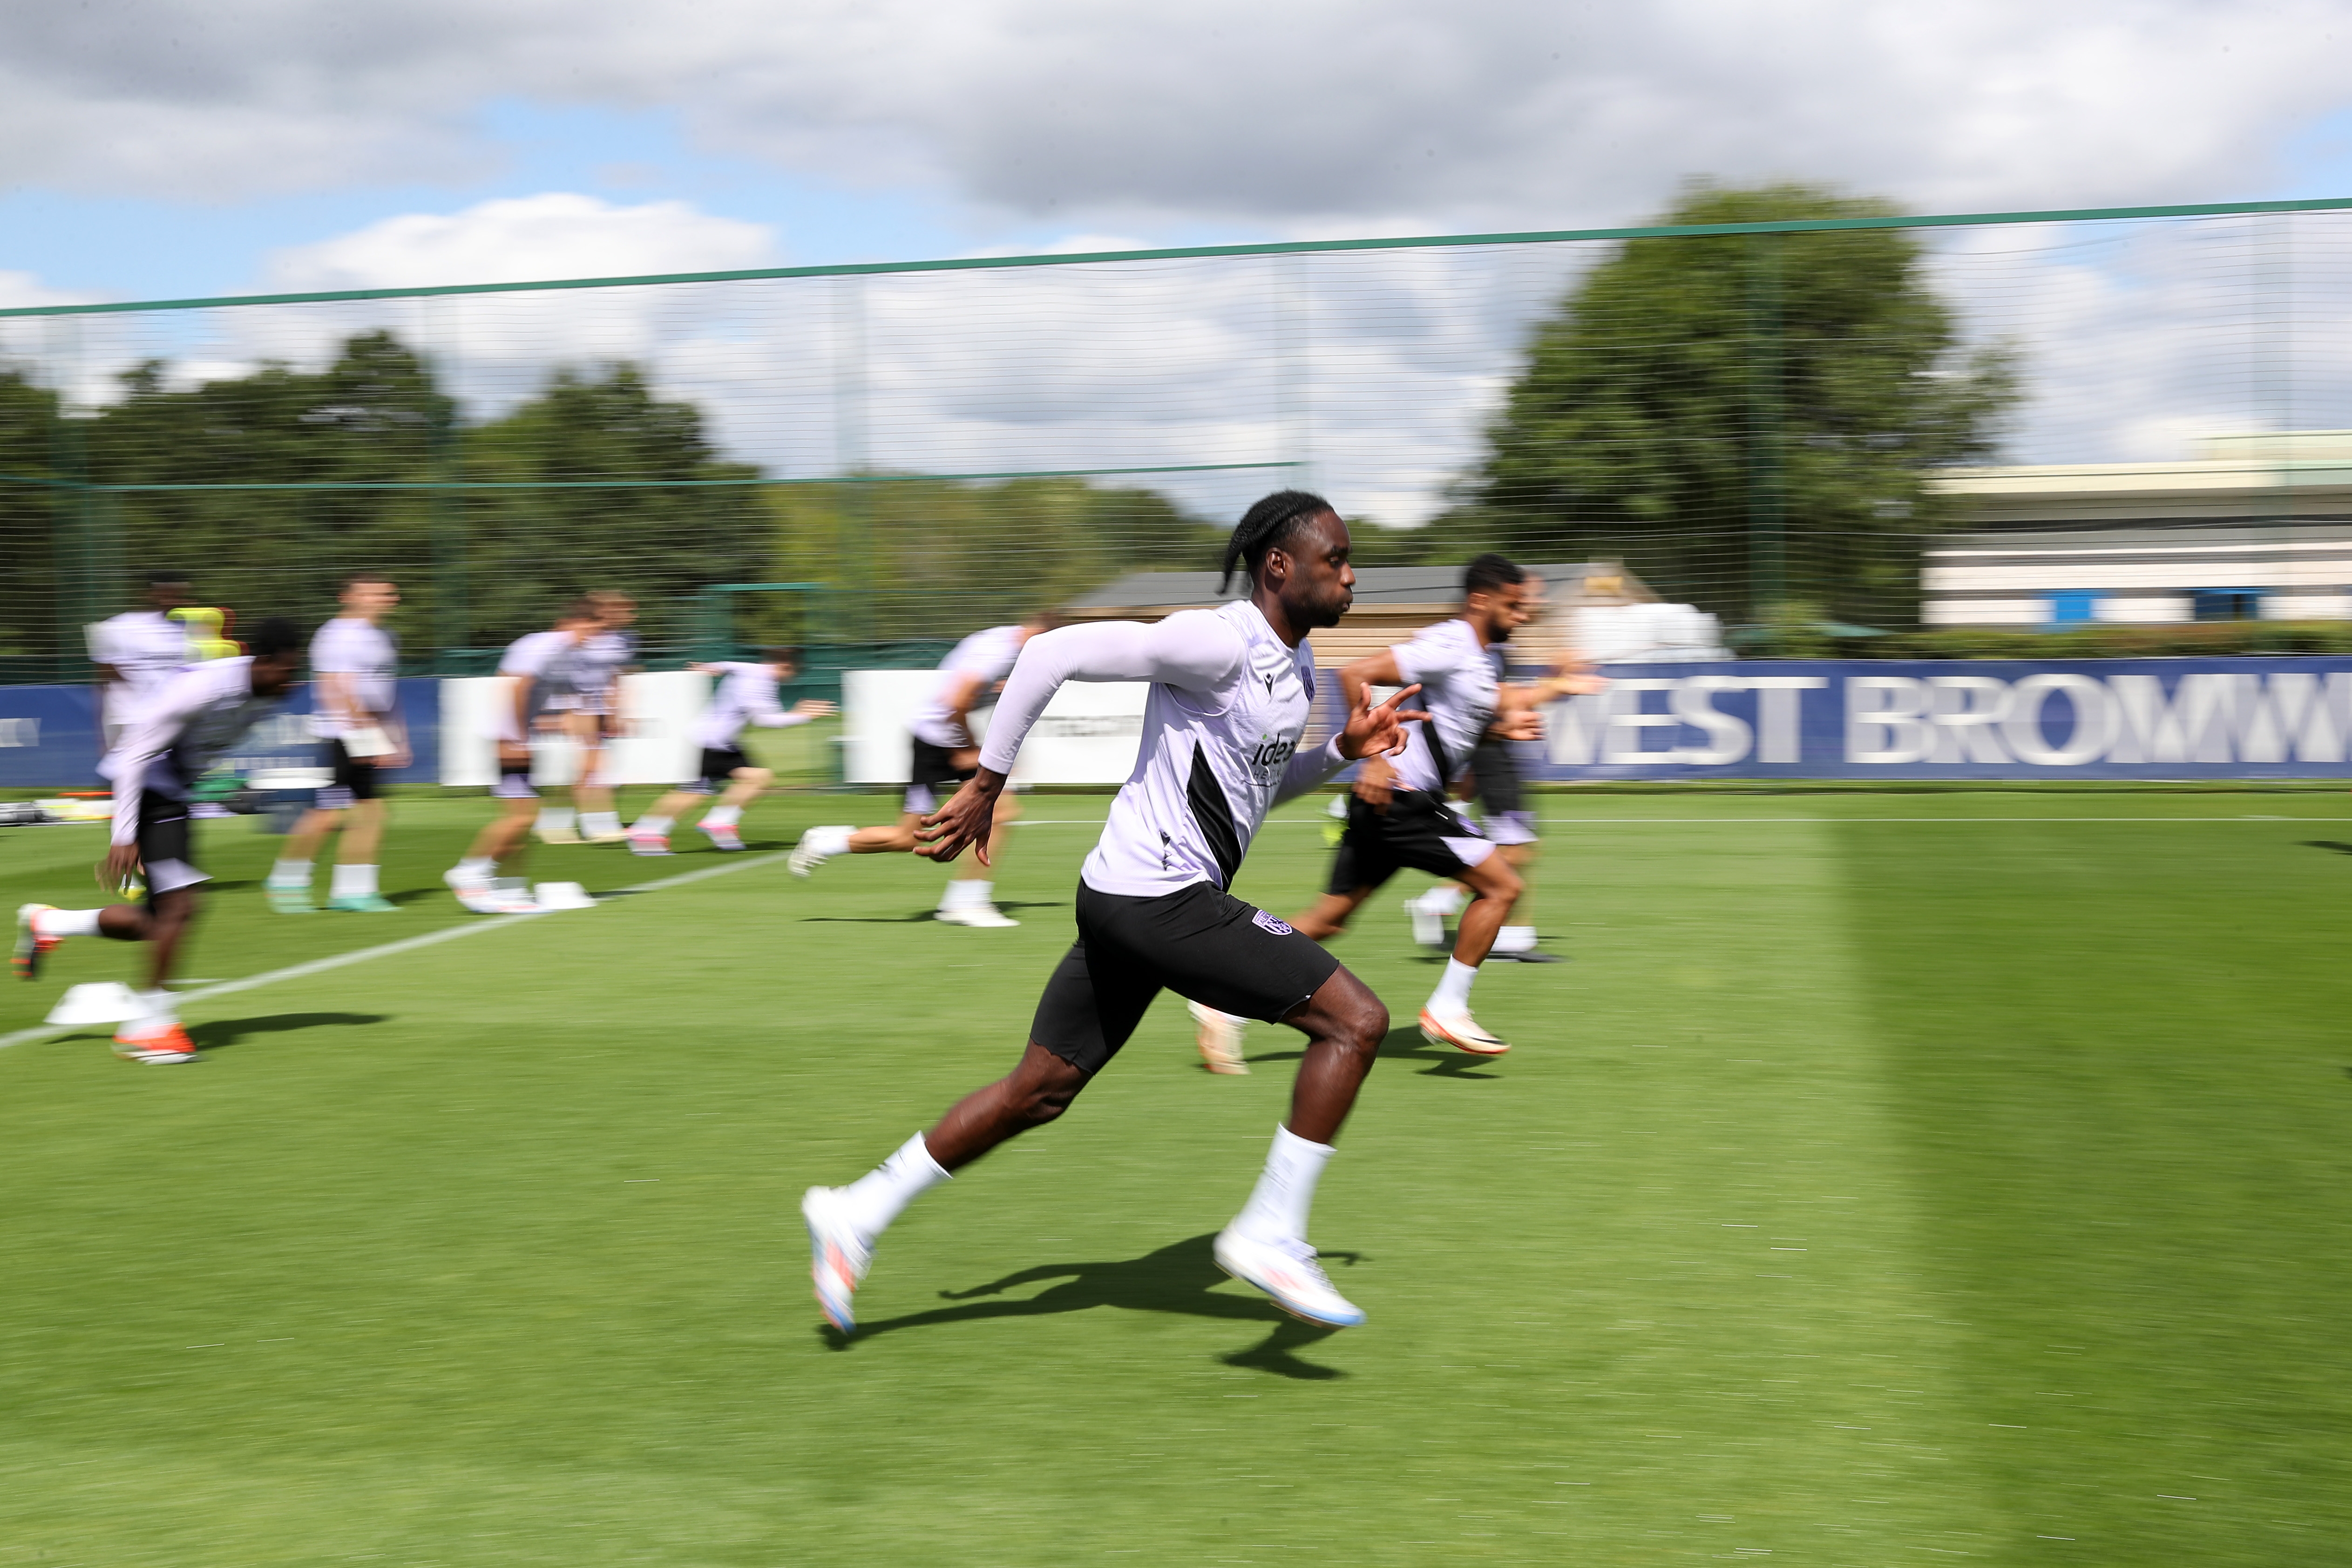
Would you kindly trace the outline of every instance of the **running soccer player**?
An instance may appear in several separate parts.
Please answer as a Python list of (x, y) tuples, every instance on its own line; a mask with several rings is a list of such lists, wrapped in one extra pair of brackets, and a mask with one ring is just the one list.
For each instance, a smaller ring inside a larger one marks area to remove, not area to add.
[(631, 853), (647, 856), (669, 856), (667, 834), (676, 818), (698, 798), (723, 790), (719, 802), (705, 813), (698, 826), (721, 852), (744, 849), (739, 826), (742, 810), (772, 782), (772, 772), (753, 763), (740, 748), (740, 735), (747, 723), (772, 729), (801, 725), (838, 711), (829, 700), (805, 700), (788, 711), (780, 707), (776, 688), (798, 673), (798, 649), (772, 648), (762, 662), (721, 662), (694, 667), (721, 679), (707, 709), (698, 722), (694, 738), (700, 750), (698, 778), (664, 795), (627, 830)]
[(530, 912), (538, 908), (522, 876), (539, 795), (531, 783), (532, 739), (555, 731), (562, 710), (554, 705), (568, 699), (572, 689), (570, 664), (581, 641), (600, 623), (596, 609), (583, 600), (567, 606), (552, 630), (525, 636), (509, 646), (497, 671), (508, 683), (494, 701), (488, 735), (496, 746), (499, 776), (491, 795), (502, 803), (499, 815), (479, 831), (465, 857), (443, 877), (462, 906), (474, 912), (491, 914)]
[(114, 1050), (127, 1058), (158, 1065), (192, 1060), (196, 1049), (179, 1020), (169, 985), (179, 951), (199, 906), (198, 887), (210, 877), (196, 866), (188, 805), (193, 784), (218, 756), (282, 701), (302, 666), (302, 637), (291, 621), (270, 617), (255, 628), (247, 653), (194, 665), (172, 677), (152, 693), (100, 765), (113, 785), (112, 841), (103, 869), (108, 881), (122, 887), (136, 874), (144, 880), (143, 902), (68, 910), (34, 902), (18, 910), (13, 968), (25, 980), (37, 978), (45, 957), (65, 938), (91, 935), (150, 943), (146, 988), (138, 994), (142, 1011), (115, 1032)]
[(330, 831), (343, 830), (326, 908), (342, 912), (387, 912), (397, 908), (380, 894), (377, 857), (386, 809), (379, 793), (379, 770), (407, 766), (410, 756), (397, 710), (398, 642), (380, 623), (401, 600), (391, 579), (371, 572), (349, 576), (340, 596), (343, 614), (322, 626), (311, 642), (310, 659), (314, 678), (312, 728), (331, 782), (318, 792), (316, 805), (297, 825), (265, 885), (271, 907), (283, 914), (311, 911), (312, 863)]
[(124, 613), (93, 624), (87, 630), (89, 656), (97, 667), (100, 682), (100, 718), (102, 749), (110, 752), (137, 710), (168, 678), (196, 658), (186, 626), (170, 614), (188, 603), (192, 595), (185, 577), (178, 573), (158, 572), (147, 575), (144, 595), (150, 608)]
[(1339, 936), (1354, 912), (1401, 868), (1413, 868), (1465, 883), (1475, 896), (1459, 924), (1454, 954), (1417, 1021), (1425, 1038), (1476, 1055), (1500, 1055), (1510, 1046), (1476, 1024), (1469, 1007), (1469, 989), (1524, 886), (1516, 870), (1481, 829), (1448, 805), (1447, 790), (1466, 773), (1478, 742), (1499, 714), (1526, 709), (1526, 692), (1499, 685), (1490, 653), (1529, 618), (1526, 571), (1500, 555), (1486, 552), (1465, 569), (1463, 615), (1425, 628), (1411, 641), (1356, 660), (1340, 670), (1341, 687), (1352, 704), (1367, 687), (1419, 684), (1429, 714), (1392, 764), (1379, 757), (1366, 763), (1348, 800), (1348, 817), (1324, 897), (1292, 923), (1319, 942)]
[(1076, 896), (1077, 939), (1046, 984), (1021, 1060), (1009, 1076), (968, 1096), (868, 1175), (844, 1188), (812, 1187), (803, 1197), (817, 1301), (837, 1331), (854, 1331), (853, 1299), (880, 1234), (916, 1195), (1012, 1137), (1057, 1118), (1123, 1046), (1163, 987), (1237, 1013), (1287, 1023), (1308, 1037), (1288, 1112), (1251, 1198), (1213, 1246), (1218, 1264), (1307, 1321), (1340, 1328), (1364, 1320), (1325, 1278), (1306, 1236), (1313, 1189), (1389, 1025), (1381, 1000), (1322, 947), (1225, 890), (1269, 810), (1359, 757), (1403, 745), (1402, 690), (1376, 707), (1358, 689), (1341, 732), (1301, 754), (1316, 683), (1307, 632), (1335, 624), (1353, 601), (1349, 530), (1325, 500), (1286, 490), (1256, 502), (1237, 525), (1225, 551), (1226, 570), (1245, 566), (1251, 595), (1213, 610), (1183, 611), (1154, 625), (1105, 621), (1038, 637), (1013, 673), (975, 773), (921, 828), (922, 853), (950, 860), (969, 846), (986, 858), (993, 817), (1020, 745), (1056, 689), (1066, 680), (1151, 682), (1138, 760), (1082, 872)]
[[(912, 745), (910, 778), (898, 823), (859, 829), (842, 825), (812, 827), (804, 832), (789, 862), (791, 871), (804, 878), (833, 855), (917, 852), (922, 819), (976, 773), (981, 753), (971, 726), (973, 709), (1013, 670), (1025, 643), (1052, 626), (1051, 617), (1040, 614), (1021, 624), (975, 632), (960, 642), (940, 667), (925, 702), (910, 724)], [(959, 868), (946, 887), (934, 918), (950, 923), (981, 928), (1008, 928), (1019, 923), (995, 909), (988, 870), (1001, 855), (1005, 832), (1019, 815), (1016, 802), (1008, 796), (996, 803), (990, 852), (968, 868)]]
[(545, 843), (618, 843), (628, 837), (614, 809), (614, 791), (605, 777), (610, 763), (609, 741), (625, 731), (622, 680), (637, 658), (637, 639), (631, 629), (638, 611), (635, 599), (624, 593), (604, 589), (583, 596), (597, 616), (597, 624), (582, 638), (569, 662), (574, 688), (561, 719), (562, 729), (577, 746), (577, 768), (571, 792), (572, 806), (541, 808), (535, 831)]

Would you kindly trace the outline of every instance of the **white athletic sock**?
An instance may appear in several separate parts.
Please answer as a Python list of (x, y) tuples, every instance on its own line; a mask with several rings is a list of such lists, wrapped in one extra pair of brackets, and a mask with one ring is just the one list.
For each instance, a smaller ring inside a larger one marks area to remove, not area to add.
[(640, 817), (633, 826), (632, 831), (655, 836), (667, 836), (674, 822), (671, 817), (648, 814)]
[(1468, 1010), (1470, 987), (1479, 973), (1477, 968), (1449, 958), (1444, 975), (1427, 1003), (1428, 1010), (1440, 1015)]
[(1458, 883), (1439, 883), (1424, 892), (1417, 901), (1417, 907), (1423, 912), (1443, 917), (1457, 914), (1464, 902), (1464, 890)]
[(957, 879), (950, 881), (944, 889), (940, 907), (946, 910), (965, 910), (990, 904), (992, 900), (992, 882), (975, 879)]
[(463, 879), (488, 879), (494, 875), (496, 862), (492, 857), (468, 857), (460, 859), (454, 870)]
[(37, 935), (59, 938), (98, 935), (100, 930), (99, 921), (101, 911), (98, 910), (50, 910), (37, 912), (32, 919)]
[(742, 808), (739, 806), (721, 805), (713, 807), (705, 814), (701, 820), (701, 826), (711, 827), (732, 826), (739, 823), (742, 814)]
[(378, 867), (371, 864), (339, 864), (332, 868), (331, 898), (365, 897), (376, 894), (378, 890)]
[(850, 838), (855, 829), (845, 826), (824, 826), (809, 828), (803, 837), (816, 855), (828, 857), (846, 853), (850, 847)]
[(283, 889), (309, 889), (312, 877), (312, 865), (307, 860), (279, 859), (274, 863), (268, 880), (268, 886)]
[(1263, 1172), (1244, 1208), (1232, 1227), (1251, 1239), (1267, 1243), (1305, 1240), (1310, 1207), (1319, 1176), (1334, 1151), (1333, 1146), (1308, 1142), (1279, 1124)]
[(1530, 952), (1536, 947), (1538, 940), (1537, 929), (1532, 926), (1507, 926), (1500, 928), (1494, 947), (1495, 952), (1508, 954)]
[(541, 833), (573, 827), (577, 814), (572, 807), (541, 807), (536, 822), (536, 829)]
[(607, 810), (580, 814), (579, 825), (583, 833), (592, 836), (612, 835), (623, 830), (616, 812)]
[(952, 1178), (930, 1155), (919, 1131), (868, 1174), (839, 1192), (851, 1223), (868, 1242), (887, 1228), (913, 1199), (937, 1183)]

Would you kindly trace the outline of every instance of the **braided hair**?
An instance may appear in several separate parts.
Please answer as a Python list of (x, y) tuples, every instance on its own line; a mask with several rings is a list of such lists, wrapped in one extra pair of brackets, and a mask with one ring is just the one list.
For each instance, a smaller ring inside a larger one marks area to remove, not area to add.
[(1336, 508), (1318, 494), (1287, 489), (1262, 498), (1246, 511), (1232, 533), (1223, 556), (1220, 592), (1225, 592), (1235, 571), (1242, 568), (1253, 580), (1267, 552), (1288, 542), (1303, 525), (1322, 515), (1336, 515)]

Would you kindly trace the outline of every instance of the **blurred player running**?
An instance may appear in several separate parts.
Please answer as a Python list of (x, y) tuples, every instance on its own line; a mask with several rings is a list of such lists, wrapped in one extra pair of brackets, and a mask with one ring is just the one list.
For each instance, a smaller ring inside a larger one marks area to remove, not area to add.
[(169, 613), (189, 603), (191, 595), (185, 577), (176, 573), (158, 572), (148, 574), (144, 595), (150, 608), (128, 612), (91, 625), (87, 631), (89, 654), (98, 669), (100, 683), (100, 718), (102, 749), (109, 752), (142, 704), (169, 678), (196, 658), (187, 626)]
[(723, 790), (719, 802), (706, 812), (697, 827), (722, 852), (743, 849), (739, 825), (743, 809), (772, 782), (772, 771), (755, 764), (739, 747), (746, 724), (775, 729), (795, 726), (838, 711), (830, 701), (805, 700), (788, 711), (780, 707), (777, 688), (798, 673), (798, 649), (771, 648), (762, 662), (719, 662), (694, 668), (720, 678), (709, 706), (697, 722), (694, 739), (701, 752), (698, 779), (665, 795), (628, 829), (629, 847), (636, 855), (670, 855), (667, 835), (676, 818), (700, 797)]
[(196, 866), (189, 808), (191, 787), (217, 757), (284, 700), (302, 665), (302, 637), (291, 621), (271, 617), (256, 627), (247, 653), (198, 664), (173, 676), (154, 691), (100, 765), (113, 785), (112, 834), (103, 875), (110, 885), (126, 886), (135, 875), (145, 881), (144, 902), (69, 910), (32, 903), (18, 909), (13, 965), (20, 978), (36, 979), (46, 955), (67, 937), (94, 935), (150, 943), (147, 986), (138, 994), (142, 1012), (117, 1028), (113, 1048), (130, 1059), (160, 1064), (192, 1060), (196, 1049), (180, 1023), (169, 984), (181, 945), (199, 907), (198, 887), (210, 877)]
[(597, 624), (581, 639), (569, 662), (574, 688), (559, 722), (576, 745), (577, 766), (571, 792), (572, 806), (541, 808), (536, 831), (543, 843), (614, 843), (627, 837), (617, 815), (608, 774), (611, 764), (610, 742), (626, 731), (623, 680), (637, 659), (637, 640), (632, 629), (637, 612), (636, 601), (625, 593), (596, 590), (583, 597), (597, 615)]
[(498, 779), (490, 793), (502, 803), (499, 815), (479, 831), (465, 857), (443, 877), (460, 903), (473, 912), (490, 914), (530, 912), (537, 908), (522, 875), (539, 794), (531, 782), (533, 739), (553, 732), (559, 721), (557, 702), (568, 700), (572, 689), (571, 662), (580, 644), (600, 623), (596, 609), (583, 599), (567, 606), (552, 630), (527, 635), (509, 646), (497, 671), (508, 684), (495, 698), (488, 730), (496, 749)]
[(331, 781), (318, 792), (316, 806), (299, 820), (268, 879), (265, 891), (273, 908), (286, 913), (310, 911), (312, 863), (330, 831), (343, 829), (327, 908), (342, 912), (385, 912), (396, 909), (380, 892), (378, 854), (386, 807), (379, 794), (378, 771), (406, 766), (410, 756), (397, 711), (398, 641), (380, 623), (401, 601), (397, 588), (388, 577), (362, 572), (348, 578), (340, 597), (343, 614), (322, 626), (312, 639), (310, 659), (313, 676), (312, 731), (321, 742), (321, 761)]
[(845, 1334), (856, 1326), (852, 1300), (879, 1235), (916, 1195), (1008, 1139), (1057, 1118), (1124, 1044), (1162, 988), (1245, 1015), (1285, 1022), (1309, 1037), (1288, 1112), (1252, 1197), (1213, 1246), (1218, 1264), (1306, 1321), (1342, 1328), (1364, 1317), (1331, 1287), (1305, 1236), (1314, 1187), (1389, 1025), (1381, 1002), (1322, 947), (1225, 890), (1271, 807), (1318, 784), (1350, 759), (1403, 744), (1400, 694), (1373, 708), (1357, 692), (1342, 732), (1307, 753), (1297, 751), (1313, 703), (1315, 675), (1307, 633), (1337, 623), (1353, 600), (1348, 529), (1324, 500), (1286, 490), (1251, 507), (1227, 544), (1226, 566), (1246, 565), (1252, 595), (1214, 610), (1182, 611), (1153, 626), (1110, 621), (1049, 632), (1032, 643), (1012, 677), (975, 775), (922, 828), (925, 853), (950, 859), (970, 846), (985, 856), (996, 806), (1020, 745), (1064, 681), (1151, 681), (1138, 760), (1082, 872), (1076, 898), (1077, 938), (1045, 985), (1022, 1059), (1009, 1077), (971, 1094), (856, 1184), (804, 1194), (816, 1296), (828, 1320)]
[[(1471, 986), (1523, 886), (1517, 873), (1477, 826), (1448, 804), (1447, 791), (1466, 771), (1478, 742), (1507, 704), (1524, 705), (1524, 695), (1498, 684), (1490, 653), (1529, 618), (1526, 572), (1498, 554), (1475, 558), (1464, 571), (1462, 615), (1425, 628), (1411, 641), (1354, 661), (1339, 672), (1343, 690), (1353, 707), (1370, 686), (1419, 685), (1429, 719), (1412, 730), (1410, 741), (1392, 763), (1379, 756), (1366, 761), (1348, 798), (1346, 822), (1324, 897), (1291, 923), (1318, 942), (1340, 934), (1354, 912), (1402, 868), (1464, 881), (1477, 895), (1462, 920), (1454, 953), (1418, 1021), (1426, 1038), (1478, 1055), (1500, 1055), (1511, 1047), (1475, 1022), (1468, 1004)], [(1212, 1070), (1240, 1070), (1240, 1023), (1204, 1004), (1193, 1009), (1201, 1051)]]
[[(1050, 617), (1040, 615), (1019, 625), (991, 628), (964, 637), (940, 665), (924, 704), (911, 722), (911, 772), (899, 822), (891, 826), (853, 828), (845, 825), (812, 827), (803, 834), (789, 862), (793, 874), (804, 877), (835, 854), (914, 853), (921, 820), (976, 773), (980, 752), (970, 724), (973, 710), (1013, 669), (1026, 641), (1051, 626)], [(1004, 832), (1019, 815), (1015, 801), (1006, 797), (997, 805), (989, 852), (967, 870), (960, 868), (948, 884), (934, 918), (950, 923), (986, 928), (1013, 927), (1019, 923), (996, 910), (987, 870), (1001, 855)]]

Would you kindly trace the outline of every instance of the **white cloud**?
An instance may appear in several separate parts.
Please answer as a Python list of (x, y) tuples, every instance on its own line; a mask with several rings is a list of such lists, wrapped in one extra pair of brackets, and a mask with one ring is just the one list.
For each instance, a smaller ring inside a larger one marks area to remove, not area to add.
[(677, 110), (703, 142), (806, 173), (934, 187), (978, 208), (1066, 218), (1240, 220), (1284, 228), (1557, 226), (1638, 216), (1685, 175), (1821, 177), (1939, 209), (2228, 197), (2268, 183), (2285, 132), (2347, 100), (2339, 64), (2352, 20), (2335, 0), (2217, 6), (2205, 0), (1975, 0), (1966, 6), (1831, 0), (1799, 5), (1712, 0), (1574, 8), (1538, 0), (1201, 1), (1183, 7), (1108, 6), (1085, 1), (710, 0), (687, 10), (607, 0), (415, 0), (396, 7), (320, 6), (299, 0), (117, 0), (104, 7), (16, 6), (0, 10), (0, 174), (11, 181), (199, 197), (478, 174), (499, 156), (475, 118), (490, 100)]
[(387, 218), (344, 236), (274, 253), (267, 263), (267, 280), (272, 290), (306, 291), (655, 275), (776, 266), (775, 237), (768, 226), (706, 214), (680, 200), (619, 207), (586, 195), (551, 193), (520, 198), (487, 201), (451, 215), (415, 214)]

